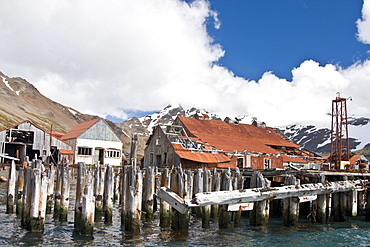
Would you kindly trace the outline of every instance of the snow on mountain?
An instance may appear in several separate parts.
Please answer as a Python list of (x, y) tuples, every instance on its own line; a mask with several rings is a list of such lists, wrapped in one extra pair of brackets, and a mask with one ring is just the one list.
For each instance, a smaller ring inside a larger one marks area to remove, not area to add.
[[(331, 133), (331, 125), (327, 123), (315, 123), (313, 124), (295, 124), (279, 128), (289, 139), (303, 147), (311, 151), (319, 153), (330, 153)], [(351, 151), (363, 149), (366, 145), (370, 143), (370, 119), (365, 117), (350, 117), (348, 120), (348, 129), (349, 143)], [(326, 126), (324, 127), (317, 127), (319, 126)]]
[[(200, 114), (207, 114), (210, 119), (219, 120), (224, 120), (226, 117), (220, 117), (219, 115), (211, 113), (204, 109), (191, 108), (186, 110), (179, 104), (170, 104), (163, 109), (153, 114), (138, 118), (134, 117), (120, 124), (119, 124), (126, 136), (130, 136), (130, 133), (141, 133), (144, 139), (148, 138), (152, 132), (153, 128), (158, 125), (164, 125), (171, 124), (178, 115), (190, 117), (194, 117)], [(302, 147), (311, 151), (322, 154), (326, 154), (330, 152), (330, 139), (331, 125), (330, 120), (326, 122), (319, 122), (301, 123), (293, 124), (288, 126), (276, 127), (274, 129), (292, 141), (298, 144)], [(370, 118), (362, 117), (350, 117), (348, 121), (349, 131), (348, 129), (349, 139), (349, 143), (351, 151), (362, 149), (368, 145), (370, 146)], [(263, 122), (258, 119), (246, 116), (229, 117), (238, 123), (250, 124), (254, 121)], [(266, 123), (270, 128), (275, 126), (270, 126)]]

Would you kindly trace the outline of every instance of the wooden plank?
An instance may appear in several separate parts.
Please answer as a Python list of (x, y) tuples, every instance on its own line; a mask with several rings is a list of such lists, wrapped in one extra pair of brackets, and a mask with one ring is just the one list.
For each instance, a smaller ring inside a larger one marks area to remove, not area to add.
[(314, 184), (307, 184), (299, 186), (292, 185), (272, 188), (263, 188), (251, 189), (228, 191), (201, 193), (197, 193), (189, 206), (202, 206), (216, 204), (222, 205), (225, 204), (231, 204), (262, 201), (264, 200), (281, 199), (292, 197), (299, 197), (317, 195), (338, 192), (350, 191), (359, 188), (362, 180), (355, 181), (345, 181), (333, 182), (325, 184), (320, 183)]
[(170, 189), (166, 187), (161, 187), (159, 191), (157, 196), (168, 203), (169, 204), (178, 211), (183, 214), (184, 214), (188, 212), (188, 206), (182, 198)]

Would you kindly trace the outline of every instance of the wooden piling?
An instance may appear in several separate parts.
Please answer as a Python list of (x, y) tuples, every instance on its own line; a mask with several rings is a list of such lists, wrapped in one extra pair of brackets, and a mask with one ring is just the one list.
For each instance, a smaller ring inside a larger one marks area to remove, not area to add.
[(15, 164), (14, 160), (12, 160), (9, 171), (8, 182), (7, 198), (7, 202), (6, 213), (13, 213), (14, 211), (15, 195), (16, 177), (16, 173)]
[[(244, 181), (243, 177), (238, 167), (236, 167), (234, 172), (233, 175), (233, 190), (239, 190), (243, 189)], [(234, 224), (235, 226), (240, 225), (241, 217), (241, 212), (240, 210), (238, 211), (233, 212), (233, 218)]]
[(60, 219), (61, 205), (61, 200), (62, 182), (62, 175), (63, 165), (62, 163), (58, 163), (56, 169), (56, 183), (55, 188), (54, 207), (54, 219), (58, 220)]
[(60, 215), (59, 220), (63, 222), (66, 222), (68, 217), (69, 200), (70, 186), (70, 170), (68, 166), (69, 165), (65, 163), (63, 164), (62, 165), (62, 169), (61, 180), (62, 178), (61, 189), (60, 208)]
[[(269, 201), (267, 200), (263, 200), (265, 201), (254, 202), (253, 209), (250, 213), (249, 217), (250, 219), (250, 225), (253, 226), (266, 226), (268, 225), (269, 215)], [(258, 171), (254, 171), (254, 173), (252, 174), (250, 186), (252, 188), (260, 188), (269, 187), (269, 181), (263, 177), (263, 175)]]
[[(297, 197), (291, 197), (283, 199), (283, 225), (286, 226), (294, 226), (298, 224), (299, 214), (299, 198)], [(287, 175), (284, 181), (284, 185), (299, 185), (299, 182), (296, 177), (291, 175)]]
[[(181, 167), (177, 167), (172, 169), (171, 178), (171, 190), (178, 194), (183, 200), (185, 198), (185, 194), (184, 175), (182, 170)], [(189, 214), (187, 213), (183, 214), (172, 208), (172, 212), (171, 227), (174, 230), (187, 230), (189, 225)]]
[[(210, 227), (211, 209), (211, 205), (207, 205), (202, 207), (202, 227), (204, 228), (208, 228)], [(209, 170), (204, 170), (203, 173), (203, 192), (210, 192), (211, 190), (212, 181), (211, 178), (211, 171)]]
[(24, 185), (22, 203), (21, 223), (21, 224), (25, 229), (29, 230), (30, 222), (31, 222), (30, 217), (30, 210), (31, 198), (31, 194), (32, 190), (31, 189), (31, 185), (32, 169), (29, 167), (25, 170), (24, 175)]
[[(215, 167), (212, 172), (212, 186), (211, 191), (220, 191), (221, 185), (221, 174), (218, 172), (217, 171)], [(216, 205), (211, 205), (211, 217), (214, 219), (218, 217), (219, 213), (219, 206), (215, 204)]]
[[(232, 212), (228, 211), (228, 205), (220, 205), (219, 210), (219, 228), (230, 228), (234, 226), (233, 217)], [(221, 181), (221, 190), (224, 191), (231, 191), (232, 189), (232, 181), (230, 168), (222, 170)]]
[(83, 162), (78, 162), (77, 167), (77, 171), (76, 190), (75, 209), (74, 226), (76, 229), (80, 229), (82, 216), (82, 203), (84, 192), (85, 184), (86, 168), (86, 164)]
[(120, 209), (121, 209), (120, 213), (121, 217), (121, 224), (122, 228), (125, 228), (125, 226), (127, 219), (126, 220), (127, 215), (126, 208), (128, 193), (129, 189), (128, 172), (128, 166), (123, 165), (123, 167), (121, 173), (121, 179), (120, 183), (121, 189), (120, 199), (121, 205)]
[(104, 184), (104, 178), (105, 180), (104, 168), (102, 165), (98, 165), (96, 168), (95, 177), (95, 221), (99, 221), (102, 220), (103, 214), (103, 204)]
[(366, 210), (366, 215), (365, 219), (366, 221), (370, 221), (370, 187), (368, 184), (366, 188), (365, 192), (366, 190), (366, 196), (365, 194), (366, 200), (366, 207), (365, 212)]
[(95, 197), (93, 196), (92, 179), (92, 172), (88, 170), (87, 173), (86, 179), (86, 183), (82, 199), (81, 221), (80, 228), (80, 234), (92, 236), (93, 235), (94, 217), (95, 219), (94, 213), (95, 215)]
[(45, 214), (46, 210), (47, 186), (47, 182), (48, 182), (46, 174), (41, 172), (41, 168), (34, 168), (32, 171), (33, 175), (30, 183), (31, 187), (30, 188), (32, 192), (31, 194), (30, 217), (30, 224), (27, 228), (32, 231), (35, 232), (43, 231), (44, 229)]
[[(200, 167), (199, 169), (195, 170), (193, 178), (193, 191), (194, 195), (198, 193), (202, 193), (203, 191), (203, 171)], [(202, 207), (197, 207), (193, 209), (193, 214), (194, 212), (197, 218), (202, 218)]]
[(22, 167), (20, 167), (18, 171), (17, 188), (17, 195), (16, 210), (16, 214), (19, 216), (21, 216), (22, 212), (22, 201), (24, 186), (24, 168)]
[(104, 183), (104, 190), (103, 205), (104, 219), (106, 224), (110, 224), (112, 223), (113, 211), (113, 192), (114, 188), (113, 183), (113, 168), (108, 163), (106, 166), (105, 178)]
[(113, 193), (114, 203), (116, 203), (120, 201), (120, 197), (121, 181), (121, 175), (122, 169), (118, 169), (118, 171), (117, 172), (113, 172), (114, 174), (114, 191)]
[(48, 170), (47, 171), (48, 182), (47, 191), (47, 198), (46, 209), (46, 213), (49, 214), (52, 212), (52, 208), (54, 191), (55, 170), (55, 169), (54, 165), (55, 164), (51, 163)]
[(125, 204), (126, 208), (125, 230), (131, 232), (136, 233), (140, 233), (141, 221), (141, 204), (142, 180), (142, 175), (140, 170), (135, 166), (129, 166), (127, 170), (128, 190), (127, 196)]
[(151, 219), (153, 218), (154, 208), (153, 210), (154, 202), (154, 198), (155, 182), (155, 178), (154, 167), (150, 166), (146, 168), (145, 175), (143, 183), (144, 183), (143, 190), (143, 202), (142, 207), (144, 212), (147, 219)]
[(353, 190), (345, 193), (347, 197), (347, 201), (346, 214), (348, 216), (353, 217), (357, 216), (358, 212), (357, 210), (358, 206), (358, 192), (357, 190)]
[[(163, 228), (168, 227), (170, 226), (171, 218), (171, 208), (167, 202), (162, 199), (160, 199), (160, 226)], [(162, 173), (161, 176), (161, 182), (160, 186), (162, 187), (166, 187), (168, 188), (170, 184), (170, 179), (169, 172), (168, 168), (165, 168)]]

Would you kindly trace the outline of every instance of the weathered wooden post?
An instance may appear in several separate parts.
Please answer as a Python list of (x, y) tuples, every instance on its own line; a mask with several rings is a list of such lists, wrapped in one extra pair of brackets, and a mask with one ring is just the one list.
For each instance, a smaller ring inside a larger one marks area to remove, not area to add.
[(126, 209), (127, 205), (127, 200), (129, 188), (128, 173), (128, 166), (123, 165), (123, 167), (121, 173), (121, 184), (120, 182), (121, 190), (120, 200), (121, 204), (121, 212), (120, 210), (121, 216), (121, 224), (122, 228), (124, 228), (127, 220), (127, 213)]
[(22, 202), (21, 225), (25, 228), (29, 230), (29, 227), (31, 223), (30, 216), (30, 211), (31, 197), (32, 193), (31, 186), (32, 168), (29, 167), (25, 169), (24, 176), (24, 185)]
[(358, 203), (358, 191), (356, 190), (351, 190), (353, 191), (349, 191), (346, 193), (347, 199), (347, 205), (346, 210), (347, 208), (346, 215), (352, 217), (357, 216), (358, 212), (357, 213)]
[(103, 213), (103, 204), (104, 184), (104, 180), (105, 178), (104, 169), (102, 165), (98, 165), (96, 168), (95, 175), (95, 221), (98, 221), (102, 219)]
[(56, 184), (55, 188), (54, 207), (54, 219), (60, 220), (61, 203), (61, 199), (62, 183), (62, 177), (63, 173), (62, 172), (63, 168), (63, 164), (62, 163), (58, 163), (56, 169)]
[(47, 187), (47, 182), (48, 182), (46, 174), (41, 172), (41, 168), (33, 168), (33, 174), (30, 185), (31, 185), (31, 189), (32, 193), (31, 194), (30, 217), (30, 224), (28, 227), (29, 230), (34, 231), (44, 231), (44, 224), (46, 209)]
[(142, 179), (142, 175), (140, 170), (135, 166), (129, 166), (128, 169), (127, 180), (128, 178), (128, 191), (125, 205), (126, 207), (126, 213), (127, 215), (125, 221), (125, 230), (136, 233), (140, 233), (141, 221), (141, 207)]
[(77, 172), (76, 191), (75, 208), (74, 227), (79, 230), (81, 224), (82, 210), (82, 203), (84, 190), (85, 186), (86, 168), (86, 164), (83, 162), (78, 162), (77, 167)]
[[(238, 167), (237, 168), (236, 166), (235, 171), (233, 174), (233, 188), (234, 190), (238, 190), (243, 189), (244, 181), (244, 179)], [(241, 211), (237, 211), (233, 212), (233, 217), (234, 225), (238, 225), (240, 224), (241, 216)]]
[(81, 221), (80, 228), (80, 233), (83, 235), (87, 235), (92, 236), (93, 234), (94, 218), (95, 218), (94, 213), (95, 215), (95, 197), (93, 196), (92, 177), (92, 172), (91, 170), (87, 170), (86, 183), (82, 199)]
[(126, 182), (125, 183), (126, 190), (125, 199), (125, 207), (126, 215), (124, 220), (125, 224), (125, 230), (135, 233), (139, 233), (141, 225), (141, 217), (142, 195), (142, 184), (143, 184), (141, 171), (136, 165), (137, 143), (138, 141), (136, 132), (132, 136), (131, 148), (130, 157), (130, 165), (127, 169), (127, 177), (125, 177)]
[[(294, 226), (298, 224), (299, 214), (299, 198), (297, 197), (291, 197), (283, 199), (283, 225), (286, 226)], [(289, 175), (287, 176), (286, 176), (284, 181), (284, 185), (299, 185), (299, 182), (295, 176)]]
[(154, 167), (150, 166), (146, 168), (144, 180), (143, 193), (143, 203), (142, 207), (147, 219), (152, 219), (154, 211), (153, 209), (154, 203), (154, 198), (155, 182), (155, 178)]
[[(221, 185), (221, 174), (218, 172), (217, 171), (215, 167), (212, 172), (212, 186), (211, 191), (220, 191)], [(211, 216), (213, 219), (218, 217), (219, 213), (219, 206), (215, 204), (216, 205), (211, 205)]]
[[(202, 227), (204, 228), (208, 228), (210, 227), (211, 209), (211, 205), (208, 205), (203, 207), (202, 214)], [(204, 170), (203, 173), (203, 192), (210, 192), (211, 190), (212, 181), (211, 172), (210, 170)]]
[(370, 221), (370, 186), (368, 183), (365, 188), (366, 196), (365, 194), (366, 200), (366, 215), (365, 219), (366, 221)]
[[(317, 195), (317, 198), (315, 202), (314, 200), (314, 205), (315, 203), (317, 212), (316, 214), (316, 221), (320, 223), (325, 223), (325, 224), (329, 223), (330, 213), (329, 215), (328, 208), (328, 203), (329, 194), (320, 194), (322, 195)], [(326, 184), (327, 183), (326, 178), (324, 175), (320, 175), (317, 181), (315, 181), (319, 183)]]
[[(267, 200), (263, 200), (265, 201), (254, 202), (253, 209), (250, 213), (250, 225), (253, 226), (266, 226), (268, 225), (269, 215), (269, 201)], [(250, 187), (253, 188), (260, 188), (269, 187), (271, 182), (264, 178), (262, 174), (258, 171), (254, 171), (251, 178)]]
[[(182, 170), (181, 167), (177, 167), (172, 170), (171, 177), (171, 190), (178, 194), (183, 200), (185, 197), (184, 175)], [(172, 210), (172, 214), (171, 227), (173, 230), (187, 230), (189, 225), (189, 215), (188, 213), (182, 214), (173, 208)]]
[(15, 194), (16, 178), (16, 174), (15, 163), (13, 159), (12, 162), (10, 166), (8, 180), (7, 202), (6, 214), (7, 213), (13, 213), (14, 211)]
[(24, 168), (22, 167), (18, 169), (17, 190), (17, 195), (16, 210), (16, 214), (19, 216), (21, 216), (22, 212), (22, 200), (24, 188)]
[(68, 217), (69, 200), (70, 186), (70, 170), (68, 166), (69, 165), (65, 163), (63, 164), (62, 165), (62, 172), (61, 176), (62, 182), (61, 190), (60, 209), (60, 221), (66, 222)]
[[(162, 199), (160, 199), (160, 226), (164, 228), (170, 226), (171, 218), (171, 208), (169, 204), (165, 201)], [(170, 184), (170, 179), (169, 172), (168, 168), (165, 168), (162, 173), (161, 176), (161, 182), (160, 186), (163, 187), (163, 186), (168, 188)]]
[[(199, 169), (195, 170), (194, 174), (193, 185), (193, 191), (194, 195), (198, 193), (202, 193), (203, 191), (203, 171), (200, 167)], [(202, 207), (195, 207), (193, 210), (194, 214), (195, 213), (197, 218), (202, 218)]]
[(106, 224), (110, 224), (112, 223), (113, 211), (113, 192), (114, 188), (113, 183), (113, 168), (108, 163), (106, 166), (105, 180), (103, 181), (105, 182), (104, 189), (103, 208), (104, 214), (104, 219)]
[(113, 194), (114, 193), (113, 197), (114, 199), (114, 203), (115, 203), (119, 202), (120, 198), (120, 189), (121, 179), (121, 175), (122, 169), (118, 169), (118, 171), (116, 172), (114, 172), (114, 190)]
[[(219, 228), (230, 228), (234, 226), (233, 218), (232, 216), (232, 212), (228, 210), (228, 205), (220, 205), (219, 210)], [(221, 183), (221, 190), (224, 191), (231, 191), (232, 189), (232, 181), (230, 168), (222, 170)]]
[[(333, 193), (332, 196), (333, 220), (337, 222), (342, 222), (346, 221), (347, 201), (347, 196), (346, 192), (335, 192), (337, 193)], [(344, 176), (340, 176), (336, 179), (340, 181), (344, 180), (344, 182), (348, 178)]]
[(46, 212), (48, 214), (50, 214), (52, 210), (53, 199), (54, 191), (54, 186), (55, 172), (55, 168), (53, 163), (51, 163), (48, 170), (47, 171), (48, 182), (47, 191), (47, 195)]

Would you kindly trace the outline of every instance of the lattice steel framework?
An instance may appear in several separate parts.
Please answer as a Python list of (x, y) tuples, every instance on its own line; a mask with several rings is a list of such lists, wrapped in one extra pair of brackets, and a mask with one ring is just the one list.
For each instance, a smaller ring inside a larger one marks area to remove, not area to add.
[(332, 111), (331, 134), (330, 157), (330, 163), (334, 165), (334, 169), (339, 170), (342, 161), (348, 161), (350, 157), (349, 143), (348, 134), (348, 128), (347, 107), (347, 98), (341, 98), (338, 92), (336, 99), (332, 101)]

